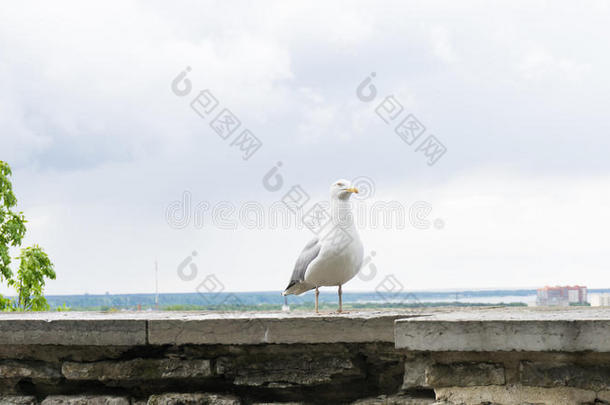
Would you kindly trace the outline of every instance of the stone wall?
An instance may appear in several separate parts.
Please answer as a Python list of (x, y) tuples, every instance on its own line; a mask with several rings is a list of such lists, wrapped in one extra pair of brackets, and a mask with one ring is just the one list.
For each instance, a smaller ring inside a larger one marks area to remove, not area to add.
[(356, 404), (360, 405), (405, 404), (577, 404), (610, 403), (610, 312), (601, 309), (545, 311), (522, 309), (481, 309), (457, 312), (447, 309), (424, 314), (408, 312), (365, 312), (342, 315), (282, 314), (121, 313), (115, 314), (69, 313), (9, 314), (0, 316), (0, 404)]
[(610, 355), (606, 353), (552, 353), (530, 352), (492, 352), (488, 353), (474, 352), (406, 352), (404, 382), (402, 389), (406, 391), (421, 388), (433, 389), (437, 398), (441, 403), (458, 404), (583, 404), (608, 403), (610, 399)]

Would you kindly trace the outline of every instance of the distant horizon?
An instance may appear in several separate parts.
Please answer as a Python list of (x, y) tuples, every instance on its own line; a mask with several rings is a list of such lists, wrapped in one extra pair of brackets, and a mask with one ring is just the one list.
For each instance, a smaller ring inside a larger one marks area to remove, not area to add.
[[(545, 287), (534, 287), (530, 288), (522, 287), (506, 288), (489, 288), (439, 289), (403, 290), (395, 294), (416, 293), (420, 292), (425, 293), (439, 293), (468, 292), (478, 292), (495, 291), (500, 292), (523, 291), (535, 291), (540, 288)], [(156, 295), (156, 292), (134, 293), (114, 293), (110, 292), (100, 293), (85, 293), (46, 294), (47, 297), (78, 296), (82, 296), (87, 295), (91, 296), (120, 295)], [(281, 290), (244, 291), (223, 290), (222, 293), (246, 293), (257, 294), (276, 293), (280, 294)], [(374, 290), (344, 290), (343, 294), (357, 293), (361, 294), (372, 293), (378, 293)], [(586, 286), (588, 292), (610, 292), (610, 287), (604, 288), (595, 287), (591, 288)], [(200, 294), (196, 291), (190, 292), (159, 292), (158, 295), (171, 294)], [(337, 293), (332, 287), (325, 287), (320, 289), (321, 293), (329, 292), (330, 293)], [(212, 291), (204, 294), (214, 294)], [(547, 285), (551, 287), (556, 285)]]

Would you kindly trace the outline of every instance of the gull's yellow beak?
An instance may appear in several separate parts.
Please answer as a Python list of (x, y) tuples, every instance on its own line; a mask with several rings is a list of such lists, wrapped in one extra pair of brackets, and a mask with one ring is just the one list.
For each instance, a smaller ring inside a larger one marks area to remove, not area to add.
[(359, 193), (358, 189), (354, 187), (346, 189), (346, 191), (354, 193)]

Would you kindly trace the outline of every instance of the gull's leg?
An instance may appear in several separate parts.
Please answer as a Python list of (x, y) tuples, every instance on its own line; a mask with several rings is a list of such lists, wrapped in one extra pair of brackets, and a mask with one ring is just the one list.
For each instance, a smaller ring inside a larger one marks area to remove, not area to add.
[(319, 291), (317, 286), (315, 289), (315, 312), (318, 313), (319, 313), (318, 307), (318, 303)]
[(340, 313), (342, 312), (342, 287), (340, 284), (338, 288), (339, 304), (339, 308), (337, 312)]

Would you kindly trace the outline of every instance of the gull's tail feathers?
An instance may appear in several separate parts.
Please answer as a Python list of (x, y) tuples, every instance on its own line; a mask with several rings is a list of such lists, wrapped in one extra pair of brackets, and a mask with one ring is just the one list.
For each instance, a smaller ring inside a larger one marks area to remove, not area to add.
[(282, 294), (283, 296), (290, 295), (299, 295), (315, 288), (313, 285), (305, 282), (292, 280), (294, 281), (291, 281)]

